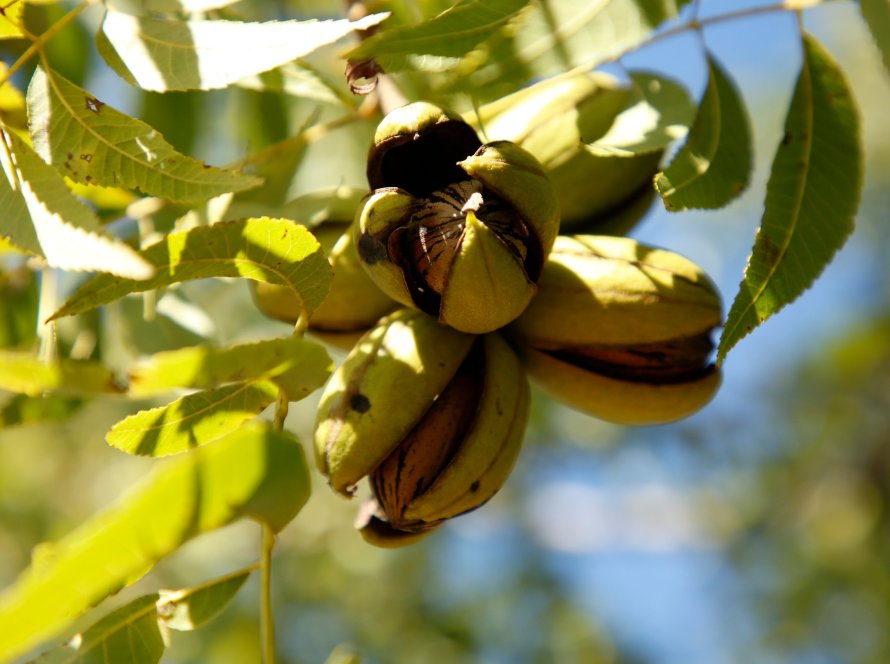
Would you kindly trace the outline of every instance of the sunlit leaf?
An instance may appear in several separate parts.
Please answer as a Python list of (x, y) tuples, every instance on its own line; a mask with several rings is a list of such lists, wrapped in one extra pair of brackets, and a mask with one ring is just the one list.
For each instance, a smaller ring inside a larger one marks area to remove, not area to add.
[(0, 389), (32, 396), (37, 396), (46, 391), (54, 391), (63, 390), (78, 393), (116, 393), (121, 391), (115, 382), (113, 373), (107, 367), (92, 361), (61, 358), (51, 362), (45, 362), (31, 353), (18, 351), (0, 350)]
[(136, 413), (115, 424), (106, 435), (106, 443), (127, 453), (142, 456), (161, 457), (184, 452), (211, 442), (236, 429), (245, 421), (254, 417), (275, 401), (278, 391), (277, 387), (269, 381), (248, 381), (200, 391), (183, 397), (167, 405)]
[(207, 388), (224, 383), (259, 378), (272, 378), (290, 371), (301, 378), (302, 386), (291, 385), (291, 389), (297, 388), (293, 397), (306, 395), (324, 384), (330, 374), (332, 362), (323, 346), (312, 341), (296, 337), (288, 337), (222, 348), (200, 346), (159, 353), (137, 365), (131, 372), (130, 392), (135, 395), (153, 394), (176, 387)]
[(0, 595), (0, 662), (16, 657), (67, 626), (73, 618), (123, 586), (134, 582), (158, 561), (195, 536), (245, 517), (266, 523), (277, 532), (293, 518), (309, 497), (308, 471), (301, 447), (293, 436), (258, 423), (246, 426), (214, 443), (198, 449), (149, 476), (146, 481), (105, 513), (95, 516), (52, 546), (45, 558), (22, 573), (18, 580)]
[(722, 360), (736, 343), (769, 317), (794, 300), (816, 279), (852, 231), (862, 185), (863, 161), (859, 116), (854, 99), (838, 65), (816, 40), (807, 34), (804, 39), (804, 59), (786, 120), (784, 135), (775, 156), (767, 189), (764, 214), (740, 289), (732, 305), (718, 348), (718, 359)]
[(31, 134), (38, 153), (75, 182), (108, 186), (136, 187), (144, 193), (178, 201), (193, 201), (204, 200), (223, 193), (250, 188), (262, 183), (256, 176), (210, 167), (175, 151), (159, 133), (148, 125), (109, 106), (54, 72), (38, 67), (31, 80), (27, 97)]
[(175, 591), (161, 591), (158, 606), (158, 612), (167, 627), (181, 631), (189, 631), (197, 628), (210, 621), (220, 613), (237, 593), (250, 575), (251, 570), (244, 570), (188, 589)]
[(462, 57), (502, 27), (528, 4), (530, 0), (465, 0), (432, 19), (415, 25), (394, 27), (388, 30), (384, 27), (378, 34), (364, 41), (347, 55), (350, 59), (359, 60), (374, 58), (388, 71), (396, 71), (406, 67), (409, 55), (428, 55), (458, 58)]
[(2, 234), (20, 249), (28, 253), (44, 257), (50, 266), (66, 270), (83, 271), (102, 271), (137, 279), (148, 278), (154, 269), (129, 246), (105, 233), (93, 213), (76, 199), (58, 173), (48, 165), (21, 139), (12, 133), (0, 130), (0, 168), (0, 208), (3, 212)]
[(625, 157), (663, 150), (675, 140), (684, 136), (695, 115), (695, 107), (684, 87), (669, 78), (649, 72), (632, 72), (632, 92), (626, 108), (619, 114), (606, 134), (587, 146), (587, 150), (593, 155)]
[(22, 17), (25, 2), (19, 1), (10, 3), (8, 0), (2, 4), (3, 10), (0, 14), (0, 40), (21, 38), (25, 37), (22, 31)]
[(885, 68), (890, 73), (890, 2), (886, 0), (859, 0), (860, 9), (875, 42), (881, 53)]
[(677, 211), (692, 208), (716, 209), (724, 206), (740, 194), (748, 185), (751, 169), (751, 136), (746, 110), (733, 82), (710, 55), (708, 59), (709, 79), (696, 117), (685, 144), (665, 170), (656, 176), (655, 184), (668, 210)]
[(107, 11), (100, 30), (105, 39), (98, 42), (100, 52), (117, 72), (144, 90), (159, 91), (223, 88), (249, 76), (272, 69), (304, 56), (357, 30), (367, 29), (383, 20), (388, 14), (374, 14), (353, 22), (346, 20), (308, 21), (272, 21), (264, 23), (246, 23), (234, 21), (187, 21), (134, 16), (116, 11)]
[(152, 594), (139, 597), (107, 615), (68, 642), (41, 655), (33, 664), (116, 664), (124, 662), (128, 664), (155, 664), (160, 661), (165, 649), (164, 639), (159, 625), (156, 604), (159, 594)]
[(475, 83), (481, 87), (494, 84), (506, 75), (526, 70), (524, 74), (534, 79), (553, 75), (574, 67), (593, 67), (611, 55), (635, 45), (664, 21), (677, 15), (678, 6), (686, 3), (668, 0), (548, 0), (529, 4), (528, 10), (517, 19), (510, 49), (491, 53), (491, 57), (484, 60)]
[(128, 294), (155, 289), (188, 280), (213, 277), (241, 277), (287, 287), (304, 305), (307, 315), (324, 300), (330, 285), (331, 269), (318, 242), (306, 228), (286, 219), (259, 218), (222, 223), (167, 235), (162, 241), (142, 251), (141, 255), (157, 270), (151, 280), (137, 281), (99, 275), (82, 286), (50, 319), (77, 314), (118, 299)]

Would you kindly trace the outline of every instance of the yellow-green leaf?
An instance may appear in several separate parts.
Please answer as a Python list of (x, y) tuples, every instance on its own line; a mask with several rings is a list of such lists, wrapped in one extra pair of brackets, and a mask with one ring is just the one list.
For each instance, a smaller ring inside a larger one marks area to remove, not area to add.
[(469, 0), (457, 4), (431, 19), (420, 24), (384, 28), (347, 54), (350, 59), (359, 60), (376, 58), (388, 72), (406, 68), (408, 55), (430, 55), (457, 58), (465, 55), (503, 26), (528, 4), (529, 0)]
[(159, 91), (224, 88), (243, 78), (272, 69), (304, 56), (355, 31), (371, 28), (389, 15), (373, 14), (353, 22), (347, 20), (305, 21), (271, 21), (263, 23), (251, 23), (223, 20), (189, 20), (163, 19), (144, 16), (139, 17), (116, 11), (108, 10), (102, 24), (101, 33), (104, 39), (98, 41), (100, 53), (117, 72), (144, 90)]
[(631, 72), (632, 83), (631, 94), (626, 107), (616, 118), (609, 131), (585, 148), (592, 154), (603, 157), (626, 157), (663, 150), (675, 140), (684, 137), (695, 115), (695, 108), (685, 88), (672, 79), (649, 72)]
[(166, 627), (180, 631), (189, 631), (197, 628), (208, 622), (221, 612), (240, 589), (251, 573), (249, 568), (187, 589), (174, 591), (161, 591), (158, 603), (158, 613)]
[(243, 422), (256, 416), (276, 399), (278, 392), (277, 386), (269, 381), (249, 381), (200, 391), (183, 397), (167, 405), (136, 413), (115, 424), (106, 435), (106, 442), (113, 447), (134, 455), (158, 457), (181, 453), (213, 441), (237, 429)]
[(122, 391), (115, 382), (113, 373), (107, 367), (92, 361), (61, 358), (51, 362), (45, 362), (31, 353), (19, 351), (0, 350), (0, 389), (32, 396), (37, 396), (48, 391), (70, 391), (78, 394), (89, 393), (116, 393)]
[[(199, 346), (158, 353), (134, 367), (130, 379), (130, 393), (137, 395), (146, 395), (165, 391), (175, 387), (206, 388), (229, 382), (261, 378), (274, 378), (284, 374), (295, 373), (294, 378), (289, 377), (289, 400), (301, 398), (323, 385), (332, 371), (332, 361), (322, 345), (296, 336), (222, 348)], [(298, 379), (301, 384), (293, 384)]]
[(678, 211), (693, 208), (715, 209), (722, 207), (738, 196), (748, 185), (751, 169), (751, 146), (750, 129), (746, 111), (733, 82), (709, 54), (708, 61), (709, 79), (697, 115), (686, 142), (667, 168), (655, 177), (655, 185), (667, 210)]
[(13, 133), (0, 129), (0, 209), (3, 215), (2, 235), (24, 252), (44, 257), (50, 266), (66, 270), (89, 271), (101, 271), (142, 280), (152, 275), (153, 269), (134, 249), (106, 233), (93, 213), (76, 199), (56, 170), (48, 165), (21, 139)]
[(110, 613), (67, 642), (41, 655), (31, 664), (118, 664), (124, 662), (128, 664), (155, 664), (160, 661), (165, 649), (165, 645), (157, 614), (157, 602), (160, 596), (156, 593), (139, 597)]
[(93, 517), (51, 547), (51, 551), (38, 565), (28, 568), (0, 597), (0, 662), (14, 658), (65, 628), (76, 616), (147, 572), (155, 563), (193, 537), (245, 517), (265, 523), (277, 533), (299, 512), (309, 495), (309, 476), (302, 449), (293, 435), (259, 424), (249, 425), (216, 442), (196, 450), (170, 465), (165, 465), (105, 513)]
[(324, 301), (330, 286), (331, 269), (319, 243), (305, 227), (286, 219), (258, 218), (221, 223), (167, 235), (164, 239), (141, 252), (142, 257), (156, 269), (153, 279), (139, 281), (100, 275), (85, 283), (50, 319), (77, 314), (119, 299), (131, 293), (142, 292), (193, 279), (216, 277), (242, 277), (286, 287), (303, 305), (307, 316)]
[(116, 187), (135, 187), (146, 194), (178, 201), (194, 201), (205, 200), (217, 195), (259, 186), (261, 180), (251, 175), (210, 167), (178, 152), (155, 130), (148, 125), (109, 106), (55, 72), (38, 67), (35, 71), (28, 89), (27, 100), (31, 134), (37, 152), (75, 182)]
[(764, 213), (740, 289), (731, 307), (718, 347), (718, 361), (722, 360), (736, 343), (769, 317), (794, 300), (816, 279), (852, 231), (863, 181), (863, 150), (861, 142), (859, 115), (855, 101), (838, 65), (812, 36), (805, 35), (803, 62), (786, 120), (784, 135), (776, 153), (767, 187)]

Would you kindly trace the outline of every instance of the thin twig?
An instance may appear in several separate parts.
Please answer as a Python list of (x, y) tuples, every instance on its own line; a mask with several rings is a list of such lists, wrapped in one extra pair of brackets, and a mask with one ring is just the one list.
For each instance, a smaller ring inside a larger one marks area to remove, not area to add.
[(27, 61), (37, 53), (41, 52), (46, 43), (50, 40), (72, 21), (89, 6), (93, 4), (97, 0), (86, 0), (79, 4), (61, 18), (40, 35), (36, 37), (28, 48), (24, 52), (0, 77), (0, 86), (10, 79)]

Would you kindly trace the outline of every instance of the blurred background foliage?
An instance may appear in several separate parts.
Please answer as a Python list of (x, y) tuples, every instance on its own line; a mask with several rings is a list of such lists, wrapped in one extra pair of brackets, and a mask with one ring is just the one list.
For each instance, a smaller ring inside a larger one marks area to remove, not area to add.
[[(282, 663), (346, 662), (354, 651), (368, 663), (727, 663), (876, 664), (890, 661), (890, 287), (885, 266), (890, 240), (886, 224), (890, 201), (890, 96), (885, 72), (852, 2), (834, 2), (807, 13), (806, 24), (838, 57), (863, 108), (868, 180), (854, 236), (814, 289), (729, 355), (722, 392), (706, 410), (680, 424), (639, 429), (616, 428), (578, 415), (535, 394), (533, 418), (519, 466), (503, 491), (484, 509), (450, 523), (439, 533), (406, 550), (386, 551), (366, 546), (351, 526), (356, 505), (331, 494), (317, 475), (310, 504), (282, 534), (274, 565), (276, 623)], [(0, 586), (9, 585), (39, 543), (60, 537), (148, 472), (154, 462), (121, 454), (102, 442), (108, 427), (131, 411), (134, 404), (110, 397), (90, 401), (62, 394), (43, 399), (1, 394), (0, 407)], [(797, 66), (790, 17), (775, 15), (712, 29), (705, 39), (732, 71), (751, 109), (758, 163), (752, 191), (724, 211), (671, 217), (655, 207), (634, 235), (687, 254), (714, 275), (724, 295), (734, 294), (760, 214), (766, 175)], [(301, 126), (336, 116), (336, 105), (237, 88), (211, 93), (142, 94), (113, 77), (92, 50), (89, 24), (77, 21), (51, 42), (49, 57), (64, 76), (158, 128), (178, 149), (212, 163), (225, 163), (297, 132)], [(208, 340), (223, 343), (287, 334), (289, 327), (262, 319), (242, 282), (189, 283), (160, 297), (154, 320), (143, 320), (141, 300), (120, 301), (100, 313), (60, 321), (57, 338), (64, 354), (98, 358), (122, 370), (138, 355)], [(287, 155), (291, 171), (276, 160), (265, 173), (280, 176), (279, 205), (298, 193), (337, 183), (364, 186), (364, 155), (374, 123), (358, 122)], [(188, 544), (113, 603), (159, 588), (192, 585), (256, 560), (260, 530), (243, 522)], [(220, 618), (197, 632), (177, 634), (165, 662), (231, 664), (256, 661), (258, 652), (257, 581), (254, 577)], [(15, 257), (3, 255), (0, 276), (0, 348), (32, 348), (40, 298), (40, 286)], [(683, 79), (697, 95), (704, 82), (692, 39), (680, 38), (624, 59)], [(264, 2), (282, 17), (326, 15), (332, 2)], [(313, 419), (313, 399), (293, 405), (287, 425), (308, 441)], [(51, 24), (65, 4), (28, 6), (36, 26)], [(339, 82), (329, 52), (311, 61), (323, 77)], [(446, 2), (400, 3), (396, 11), (429, 13)], [(49, 272), (57, 293), (68, 293), (79, 278)], [(111, 202), (108, 217), (116, 218), (127, 201)]]

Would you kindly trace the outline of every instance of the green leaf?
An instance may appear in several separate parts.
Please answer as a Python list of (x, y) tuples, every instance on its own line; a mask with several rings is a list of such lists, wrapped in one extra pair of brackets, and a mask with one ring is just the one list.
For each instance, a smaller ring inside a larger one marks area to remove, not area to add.
[(607, 133), (585, 147), (592, 155), (610, 157), (625, 157), (662, 151), (675, 140), (684, 136), (695, 115), (695, 107), (684, 87), (671, 79), (657, 74), (646, 72), (631, 72), (632, 90), (626, 109), (619, 114)]
[(303, 304), (306, 316), (322, 303), (330, 287), (331, 269), (318, 242), (306, 228), (286, 219), (258, 218), (221, 223), (206, 227), (198, 227), (186, 232), (172, 233), (140, 253), (157, 271), (152, 279), (143, 281), (115, 278), (108, 275), (98, 275), (83, 285), (49, 320), (77, 314), (119, 299), (131, 293), (142, 292), (193, 279), (216, 277), (241, 277), (287, 287)]
[(36, 332), (39, 301), (39, 293), (37, 280), (33, 271), (24, 266), (8, 271), (0, 270), (0, 348), (18, 347), (23, 348), (31, 347), (37, 336)]
[(73, 195), (58, 172), (43, 161), (22, 139), (10, 132), (0, 129), (0, 207), (4, 214), (2, 235), (22, 251), (45, 258), (49, 266), (67, 270), (103, 271), (140, 280), (151, 276), (153, 270), (132, 248), (104, 232), (94, 214)]
[(144, 574), (159, 560), (196, 536), (245, 517), (268, 524), (277, 533), (301, 510), (309, 495), (309, 476), (301, 446), (292, 435), (258, 423), (245, 426), (225, 438), (194, 451), (170, 465), (165, 465), (109, 511), (92, 518), (51, 547), (47, 557), (23, 572), (16, 582), (0, 595), (0, 661), (11, 660), (66, 627), (74, 617)]
[(355, 107), (355, 98), (348, 91), (333, 84), (320, 73), (303, 62), (292, 62), (270, 71), (242, 78), (236, 82), (239, 87), (260, 91), (283, 93), (293, 97), (307, 99), (351, 109)]
[(306, 21), (273, 21), (262, 23), (249, 23), (221, 20), (205, 21), (201, 20), (187, 21), (132, 16), (121, 12), (108, 10), (101, 26), (102, 39), (97, 41), (100, 52), (111, 67), (126, 79), (149, 91), (159, 91), (224, 88), (243, 78), (278, 67), (306, 55), (355, 31), (370, 28), (386, 18), (388, 14), (373, 14), (354, 22), (346, 20)]
[(667, 210), (676, 211), (692, 208), (716, 209), (722, 207), (738, 196), (748, 186), (751, 169), (751, 135), (746, 111), (733, 82), (709, 54), (708, 58), (709, 80), (696, 117), (685, 144), (666, 169), (655, 177), (655, 186), (662, 198)]
[(22, 394), (17, 394), (0, 406), (0, 428), (7, 428), (44, 422), (62, 420), (70, 416), (82, 407), (85, 402), (83, 399), (56, 394), (43, 394), (38, 397), (32, 397)]
[(84, 90), (51, 71), (38, 67), (35, 71), (28, 89), (27, 99), (31, 133), (35, 148), (45, 160), (53, 164), (75, 182), (118, 187), (136, 187), (146, 194), (178, 201), (200, 201), (228, 192), (243, 190), (260, 185), (261, 180), (251, 175), (210, 167), (178, 152), (156, 131), (146, 124), (103, 103)]
[(78, 634), (68, 642), (41, 655), (33, 664), (118, 664), (124, 662), (128, 664), (155, 664), (160, 661), (165, 649), (165, 644), (158, 620), (157, 609), (158, 593), (139, 597), (107, 615), (83, 632)]
[(142, 456), (159, 457), (182, 453), (213, 441), (237, 429), (243, 422), (254, 417), (275, 401), (279, 389), (269, 381), (248, 381), (201, 391), (182, 397), (167, 405), (136, 413), (115, 424), (106, 435), (106, 443), (127, 453)]
[(217, 616), (238, 592), (252, 572), (248, 569), (237, 572), (188, 589), (176, 591), (161, 591), (158, 606), (158, 613), (166, 626), (179, 631), (190, 631), (205, 624)]
[(418, 24), (384, 29), (348, 53), (347, 58), (354, 60), (362, 60), (374, 58), (388, 71), (396, 71), (406, 68), (409, 62), (408, 55), (427, 55), (460, 58), (489, 38), (527, 5), (530, 0), (465, 0), (431, 19)]
[(291, 390), (288, 394), (292, 401), (307, 395), (325, 383), (332, 369), (332, 362), (323, 346), (312, 341), (296, 337), (289, 337), (223, 348), (200, 346), (159, 353), (136, 366), (130, 375), (130, 393), (141, 396), (165, 391), (175, 387), (208, 388), (222, 383), (260, 378), (273, 378), (291, 372), (297, 375), (289, 381)]
[(890, 2), (886, 0), (860, 0), (860, 10), (876, 44), (880, 50), (885, 68), (890, 73)]
[(121, 390), (115, 382), (113, 373), (107, 367), (92, 361), (61, 358), (53, 362), (45, 362), (31, 353), (18, 351), (0, 350), (0, 389), (32, 396), (38, 396), (47, 391), (68, 391), (76, 393), (119, 393)]
[(855, 101), (838, 65), (813, 37), (804, 35), (804, 59), (786, 120), (784, 135), (775, 156), (767, 189), (764, 214), (740, 289), (732, 305), (718, 348), (719, 362), (736, 343), (769, 317), (794, 300), (816, 279), (852, 231), (863, 180), (863, 152), (860, 133), (860, 120)]
[(529, 9), (519, 17), (516, 23), (512, 49), (496, 53), (484, 63), (474, 83), (482, 89), (487, 85), (494, 85), (517, 69), (526, 69), (525, 75), (536, 79), (560, 73), (572, 68), (592, 68), (618, 52), (636, 45), (664, 21), (677, 15), (678, 6), (686, 3), (672, 0), (601, 0), (595, 3), (588, 0), (549, 0), (530, 4)]

